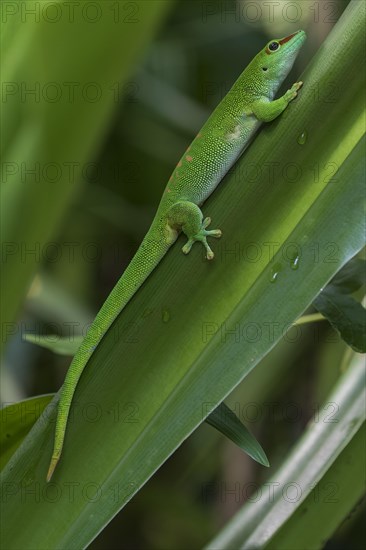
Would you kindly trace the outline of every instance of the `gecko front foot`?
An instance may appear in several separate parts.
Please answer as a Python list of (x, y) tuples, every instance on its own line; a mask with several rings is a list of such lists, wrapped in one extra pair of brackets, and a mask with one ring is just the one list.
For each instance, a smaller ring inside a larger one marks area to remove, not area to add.
[(297, 97), (297, 93), (300, 89), (302, 87), (303, 83), (304, 82), (300, 81), (293, 84), (290, 90), (287, 91), (285, 95), (285, 99), (289, 102), (296, 98)]
[(207, 239), (208, 236), (219, 238), (223, 235), (220, 229), (214, 230), (205, 230), (211, 224), (211, 218), (206, 217), (203, 223), (201, 228), (198, 233), (193, 236), (189, 238), (187, 242), (182, 249), (184, 254), (188, 254), (193, 246), (194, 242), (202, 242), (206, 250), (206, 258), (211, 261), (214, 257), (214, 253), (208, 244)]

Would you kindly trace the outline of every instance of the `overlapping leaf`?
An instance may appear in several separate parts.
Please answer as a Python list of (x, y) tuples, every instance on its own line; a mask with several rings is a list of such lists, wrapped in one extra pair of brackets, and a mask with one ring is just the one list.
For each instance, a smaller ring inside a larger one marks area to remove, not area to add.
[(340, 334), (343, 339), (356, 351), (362, 353), (366, 353), (366, 311), (362, 304), (356, 301), (350, 294), (356, 291), (365, 283), (366, 265), (366, 261), (355, 258), (344, 267), (332, 280), (314, 301), (314, 306), (329, 320), (332, 325)]

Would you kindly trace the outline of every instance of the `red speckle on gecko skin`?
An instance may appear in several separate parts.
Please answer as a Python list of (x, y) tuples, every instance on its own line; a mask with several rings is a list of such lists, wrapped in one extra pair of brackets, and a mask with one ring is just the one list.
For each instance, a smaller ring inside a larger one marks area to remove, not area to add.
[(187, 155), (186, 158), (187, 161), (190, 162), (193, 160), (193, 157), (189, 155)]
[(180, 160), (177, 165), (179, 167), (183, 166), (182, 165), (182, 161)]
[(203, 135), (199, 132), (197, 135), (197, 138), (201, 138), (202, 136)]
[(171, 191), (171, 189), (167, 188), (166, 191), (168, 193), (172, 192)]

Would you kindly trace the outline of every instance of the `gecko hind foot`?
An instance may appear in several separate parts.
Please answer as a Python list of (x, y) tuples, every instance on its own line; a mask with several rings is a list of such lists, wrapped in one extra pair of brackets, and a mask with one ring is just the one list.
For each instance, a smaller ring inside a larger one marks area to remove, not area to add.
[(207, 237), (210, 236), (216, 238), (221, 238), (222, 234), (221, 230), (205, 230), (211, 224), (211, 218), (208, 217), (203, 220), (202, 226), (199, 232), (194, 236), (189, 238), (187, 242), (183, 247), (182, 250), (184, 254), (188, 254), (192, 247), (195, 242), (202, 242), (206, 250), (206, 258), (211, 261), (214, 257), (214, 253), (208, 244)]

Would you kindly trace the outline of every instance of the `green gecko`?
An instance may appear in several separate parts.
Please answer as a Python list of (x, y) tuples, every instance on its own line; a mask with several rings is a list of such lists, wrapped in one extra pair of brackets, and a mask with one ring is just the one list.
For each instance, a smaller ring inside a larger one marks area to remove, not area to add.
[(207, 237), (221, 238), (220, 229), (208, 230), (212, 219), (203, 216), (200, 206), (214, 190), (244, 150), (262, 122), (271, 121), (280, 115), (297, 95), (303, 82), (296, 82), (282, 97), (274, 100), (274, 96), (289, 72), (306, 38), (305, 32), (301, 30), (281, 39), (272, 40), (256, 56), (239, 77), (229, 92), (218, 105), (177, 164), (170, 178), (151, 226), (133, 258), (100, 310), (77, 352), (71, 364), (62, 387), (58, 408), (53, 452), (46, 480), (50, 481), (61, 455), (72, 399), (80, 377), (93, 351), (118, 315), (162, 259), (182, 231), (188, 239), (182, 250), (187, 255), (195, 242), (200, 242), (205, 247), (207, 260), (213, 260), (214, 254), (207, 241)]

